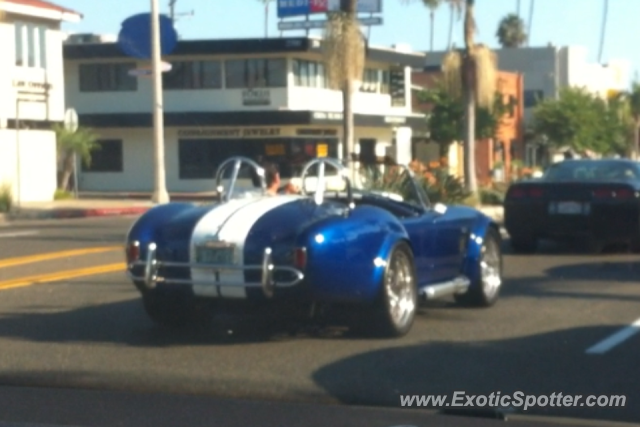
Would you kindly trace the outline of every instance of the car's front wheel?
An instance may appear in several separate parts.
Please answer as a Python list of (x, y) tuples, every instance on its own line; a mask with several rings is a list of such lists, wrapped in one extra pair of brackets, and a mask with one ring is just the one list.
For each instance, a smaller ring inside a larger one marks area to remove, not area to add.
[(172, 293), (168, 294), (150, 291), (143, 293), (142, 298), (143, 305), (146, 312), (153, 322), (160, 326), (172, 328), (197, 327), (202, 327), (210, 325), (211, 317), (211, 307), (204, 302), (200, 301), (189, 295)]

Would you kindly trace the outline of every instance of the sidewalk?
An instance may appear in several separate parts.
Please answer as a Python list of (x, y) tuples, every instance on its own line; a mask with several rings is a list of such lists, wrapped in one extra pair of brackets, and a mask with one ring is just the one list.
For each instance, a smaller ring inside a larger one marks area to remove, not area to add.
[(141, 215), (155, 205), (152, 202), (139, 200), (110, 200), (84, 199), (82, 200), (65, 200), (49, 202), (25, 202), (19, 207), (15, 207), (10, 213), (0, 214), (0, 222), (16, 220), (30, 220), (63, 219), (93, 217), (135, 215)]

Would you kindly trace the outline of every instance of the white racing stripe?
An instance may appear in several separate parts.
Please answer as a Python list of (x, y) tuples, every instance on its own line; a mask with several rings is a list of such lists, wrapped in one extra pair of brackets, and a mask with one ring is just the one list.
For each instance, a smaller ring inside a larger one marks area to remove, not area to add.
[(31, 236), (39, 234), (39, 231), (33, 230), (31, 231), (20, 231), (12, 232), (0, 233), (0, 238), (11, 238), (16, 237)]
[(622, 343), (636, 334), (640, 331), (640, 319), (637, 319), (631, 324), (586, 350), (586, 354), (594, 354), (599, 355), (607, 352)]
[[(270, 196), (247, 200), (231, 201), (213, 210), (203, 217), (197, 225), (192, 236), (191, 259), (195, 263), (195, 244), (214, 239), (216, 235), (219, 240), (236, 244), (235, 262), (239, 265), (243, 265), (244, 261), (243, 256), (244, 243), (253, 225), (267, 212), (282, 205), (301, 198), (301, 196)], [(219, 280), (226, 285), (217, 287), (208, 285), (194, 286), (194, 294), (201, 296), (235, 298), (246, 298), (246, 291), (243, 271), (225, 271), (219, 273)], [(203, 279), (210, 280), (214, 278), (213, 272), (201, 269), (192, 269), (191, 273), (193, 280)]]

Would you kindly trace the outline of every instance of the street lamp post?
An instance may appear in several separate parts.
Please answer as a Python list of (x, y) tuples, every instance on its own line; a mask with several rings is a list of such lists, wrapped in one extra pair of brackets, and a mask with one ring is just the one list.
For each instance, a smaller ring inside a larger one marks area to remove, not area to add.
[(152, 201), (159, 204), (169, 202), (169, 196), (166, 187), (165, 154), (164, 151), (164, 128), (163, 105), (161, 56), (159, 12), (158, 0), (151, 0), (151, 28), (152, 62), (153, 100), (154, 149), (154, 192), (152, 197)]

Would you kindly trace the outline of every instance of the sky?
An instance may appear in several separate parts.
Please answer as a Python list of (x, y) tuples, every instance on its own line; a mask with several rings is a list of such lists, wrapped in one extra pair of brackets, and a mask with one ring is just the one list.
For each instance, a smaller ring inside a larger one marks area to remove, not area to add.
[[(596, 63), (599, 49), (604, 0), (535, 0), (531, 30), (530, 46), (544, 46), (551, 43), (557, 46), (575, 45), (586, 46), (589, 50), (590, 60)], [(177, 29), (183, 39), (247, 38), (264, 36), (264, 8), (260, 0), (176, 0), (176, 13), (194, 12), (193, 17), (181, 17), (177, 22)], [(424, 7), (421, 0), (383, 0), (383, 25), (371, 27), (370, 40), (371, 45), (388, 46), (395, 44), (408, 44), (415, 50), (428, 50), (430, 29), (428, 9)], [(64, 29), (71, 32), (110, 34), (117, 35), (122, 21), (130, 15), (150, 11), (150, 0), (117, 0), (113, 1), (81, 0), (52, 0), (53, 2), (82, 13), (85, 17), (81, 23), (65, 23)], [(640, 0), (613, 0), (609, 5), (607, 32), (602, 58), (603, 63), (613, 59), (625, 59), (631, 61), (633, 76), (640, 68), (640, 49), (634, 48), (633, 33), (640, 15)], [(518, 0), (476, 0), (477, 41), (493, 47), (499, 47), (495, 35), (498, 23), (507, 13), (516, 13)], [(434, 50), (446, 49), (449, 30), (449, 8), (443, 7), (436, 12)], [(269, 15), (269, 36), (278, 38), (276, 4), (274, 0)], [(462, 19), (455, 22), (453, 41), (458, 45), (462, 45)], [(520, 0), (520, 12), (526, 23), (529, 19), (531, 0)], [(161, 13), (168, 13), (169, 0), (160, 0)], [(287, 31), (284, 36), (304, 36), (304, 31)]]

